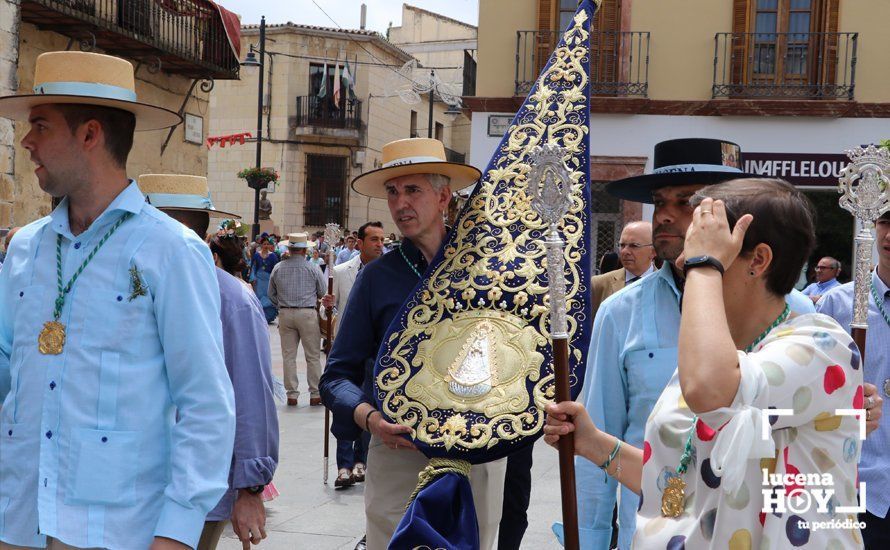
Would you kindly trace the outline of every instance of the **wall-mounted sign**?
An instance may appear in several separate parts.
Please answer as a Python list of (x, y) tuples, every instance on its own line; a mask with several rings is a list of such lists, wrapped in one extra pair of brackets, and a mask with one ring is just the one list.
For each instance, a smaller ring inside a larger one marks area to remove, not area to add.
[(513, 119), (514, 115), (488, 115), (488, 128), (487, 132), (489, 137), (502, 137), (507, 131)]
[(841, 154), (815, 154), (743, 152), (743, 168), (744, 172), (784, 179), (796, 185), (807, 186), (836, 187), (843, 168), (849, 163), (848, 156)]
[(191, 143), (200, 145), (204, 143), (203, 132), (203, 117), (187, 113), (185, 114), (184, 127), (185, 141)]

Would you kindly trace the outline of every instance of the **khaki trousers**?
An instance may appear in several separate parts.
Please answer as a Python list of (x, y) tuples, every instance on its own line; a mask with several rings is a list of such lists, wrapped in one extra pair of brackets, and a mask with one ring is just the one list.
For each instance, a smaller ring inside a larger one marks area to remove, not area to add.
[[(428, 459), (421, 452), (402, 449), (392, 450), (376, 437), (372, 437), (369, 448), (364, 498), (365, 502), (367, 545), (368, 550), (385, 550), (399, 522), (404, 514), (406, 504), (418, 481), (418, 474), (428, 463)], [(472, 466), (470, 480), (479, 528), (481, 550), (488, 550), (496, 546), (498, 528), (502, 513), (506, 459), (501, 459), (493, 462)]]
[(299, 396), (296, 362), (298, 347), (302, 341), (307, 367), (307, 380), (310, 392), (310, 397), (319, 397), (318, 387), (321, 374), (320, 355), (320, 344), (321, 336), (315, 308), (281, 308), (279, 312), (279, 331), (282, 349), (284, 382), (288, 397), (295, 398)]

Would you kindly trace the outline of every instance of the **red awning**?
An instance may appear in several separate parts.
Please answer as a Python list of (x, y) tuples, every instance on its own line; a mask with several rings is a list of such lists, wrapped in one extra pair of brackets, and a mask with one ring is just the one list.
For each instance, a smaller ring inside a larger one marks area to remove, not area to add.
[(240, 16), (222, 7), (211, 0), (204, 0), (216, 9), (220, 16), (226, 32), (231, 47), (237, 59), (240, 61), (240, 53), (241, 49), (240, 42), (240, 28), (241, 30)]
[(225, 30), (231, 48), (236, 58), (240, 62), (240, 16), (224, 8), (211, 0), (188, 0), (194, 4), (191, 4), (177, 0), (157, 0), (161, 7), (175, 14), (203, 18), (207, 18), (210, 13), (219, 15), (222, 25)]

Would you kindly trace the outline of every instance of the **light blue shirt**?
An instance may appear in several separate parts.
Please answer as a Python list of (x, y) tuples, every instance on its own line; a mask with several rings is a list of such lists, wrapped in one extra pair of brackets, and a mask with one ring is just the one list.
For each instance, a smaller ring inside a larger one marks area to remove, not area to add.
[[(885, 402), (884, 410), (885, 417), (863, 443), (859, 469), (859, 479), (866, 484), (866, 507), (868, 511), (877, 516), (885, 518), (890, 508), (890, 465), (887, 460), (890, 455), (890, 428), (885, 420), (890, 396), (887, 392), (890, 388), (890, 327), (879, 312), (869, 289), (868, 329), (866, 339), (864, 381), (875, 385), (882, 394)], [(825, 294), (816, 305), (818, 311), (834, 318), (849, 333), (852, 320), (854, 283), (850, 282), (839, 286)], [(890, 288), (873, 272), (872, 279), (882, 300), (885, 311), (890, 312)]]
[(792, 289), (790, 293), (786, 297), (786, 301), (791, 311), (797, 315), (802, 315), (816, 312), (816, 308), (811, 299), (796, 289)]
[(350, 250), (344, 246), (338, 253), (336, 258), (335, 265), (339, 265), (348, 261), (360, 253), (357, 249)]
[(833, 278), (822, 283), (816, 282), (810, 284), (802, 291), (804, 295), (809, 296), (815, 295), (818, 296), (824, 295), (827, 291), (842, 285), (836, 278)]
[[(219, 287), (208, 247), (189, 229), (147, 204), (133, 181), (83, 233), (74, 236), (69, 229), (67, 198), (48, 216), (25, 227), (17, 234), (0, 277), (0, 520), (0, 540), (13, 545), (45, 547), (47, 535), (73, 546), (145, 550), (158, 535), (196, 547), (205, 517), (226, 491), (235, 429), (233, 392), (223, 358)], [(86, 267), (66, 297), (60, 320), (67, 332), (63, 353), (45, 356), (38, 351), (37, 337), (44, 323), (52, 320), (56, 294), (56, 240), (61, 234), (63, 277), (66, 283), (109, 228), (127, 212), (134, 214), (113, 234)], [(133, 266), (147, 291), (143, 296), (133, 293)]]
[[(600, 307), (595, 318), (584, 386), (579, 400), (585, 405), (596, 425), (601, 429), (636, 447), (642, 447), (646, 420), (677, 366), (677, 346), (680, 323), (680, 294), (667, 261), (661, 269), (607, 298)], [(586, 459), (576, 458), (576, 471), (579, 520), (582, 548), (596, 550), (609, 549), (612, 514), (616, 499), (617, 482)], [(634, 492), (622, 486), (619, 513), (619, 548), (629, 549), (632, 541), (639, 498)]]

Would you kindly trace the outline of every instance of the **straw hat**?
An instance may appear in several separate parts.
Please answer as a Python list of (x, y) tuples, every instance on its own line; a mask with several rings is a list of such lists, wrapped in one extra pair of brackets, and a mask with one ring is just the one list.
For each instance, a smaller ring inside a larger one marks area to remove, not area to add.
[(147, 202), (160, 209), (167, 209), (189, 211), (205, 211), (212, 217), (241, 219), (239, 215), (218, 210), (214, 207), (210, 198), (208, 185), (206, 177), (175, 174), (145, 174), (138, 177), (138, 185), (140, 189), (146, 196)]
[(454, 192), (472, 185), (480, 178), (481, 172), (474, 167), (464, 164), (446, 161), (444, 145), (439, 140), (427, 138), (412, 138), (393, 141), (383, 146), (382, 153), (383, 167), (358, 176), (352, 182), (352, 189), (363, 195), (376, 198), (386, 198), (384, 183), (397, 177), (414, 174), (439, 174), (450, 178), (450, 188)]
[(296, 249), (303, 248), (308, 248), (308, 237), (307, 233), (289, 233), (287, 236), (287, 247)]
[(181, 116), (170, 110), (139, 102), (135, 90), (134, 68), (130, 62), (120, 58), (101, 54), (84, 52), (62, 51), (41, 54), (36, 60), (33, 94), (23, 94), (0, 97), (0, 116), (19, 121), (27, 121), (32, 107), (45, 104), (84, 104), (116, 108), (133, 113), (136, 118), (136, 130), (153, 130), (171, 127), (182, 122)]

